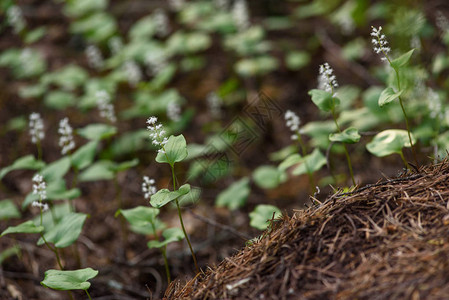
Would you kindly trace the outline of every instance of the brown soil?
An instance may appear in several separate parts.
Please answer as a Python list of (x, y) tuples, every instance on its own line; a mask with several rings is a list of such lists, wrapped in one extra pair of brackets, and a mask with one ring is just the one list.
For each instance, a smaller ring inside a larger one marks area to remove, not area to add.
[(400, 177), (364, 187), (349, 193), (336, 193), (306, 210), (296, 212), (293, 216), (274, 221), (271, 228), (265, 232), (261, 239), (246, 247), (238, 253), (186, 283), (173, 282), (165, 293), (166, 299), (441, 299), (449, 295), (449, 204), (449, 163), (445, 161), (440, 164), (423, 168), (419, 172), (404, 174)]

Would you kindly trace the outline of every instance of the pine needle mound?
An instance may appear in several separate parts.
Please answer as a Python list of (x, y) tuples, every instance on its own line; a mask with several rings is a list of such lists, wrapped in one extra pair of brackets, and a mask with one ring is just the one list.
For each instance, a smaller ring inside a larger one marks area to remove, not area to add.
[(449, 163), (445, 161), (437, 165), (425, 167), (413, 174), (409, 173), (394, 179), (366, 186), (351, 193), (332, 195), (323, 203), (275, 222), (260, 241), (246, 247), (234, 256), (226, 259), (216, 267), (212, 268), (183, 285), (179, 282), (173, 282), (165, 293), (165, 299), (439, 299), (448, 298), (449, 291)]

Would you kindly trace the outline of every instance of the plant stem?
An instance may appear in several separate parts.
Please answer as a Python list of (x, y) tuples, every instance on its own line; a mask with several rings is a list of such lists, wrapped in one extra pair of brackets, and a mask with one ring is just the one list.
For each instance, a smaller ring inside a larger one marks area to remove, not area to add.
[[(167, 257), (166, 252), (167, 246), (165, 245), (161, 250), (164, 259), (164, 263), (166, 272), (167, 280), (169, 284), (171, 283), (171, 279), (169, 266)], [(152, 220), (150, 220), (151, 225), (153, 230), (153, 232), (159, 242), (160, 237), (157, 233), (154, 221)]]
[(87, 290), (87, 288), (85, 291), (89, 299), (92, 300), (91, 296), (90, 295)]
[(39, 161), (42, 160), (42, 153), (41, 144), (39, 140), (38, 140), (36, 144), (37, 148), (38, 159)]
[(410, 169), (410, 167), (406, 160), (405, 159), (404, 154), (403, 156), (402, 148), (399, 153), (399, 154), (401, 158), (404, 163), (405, 167), (408, 169)]
[[(306, 168), (307, 173), (309, 178), (310, 190), (312, 194), (315, 193), (315, 188), (316, 190), (314, 177), (313, 175), (313, 172), (310, 172), (310, 169), (308, 165), (307, 160), (304, 160), (304, 161)], [(297, 139), (300, 146), (302, 152), (302, 156), (305, 158), (307, 154), (307, 150), (306, 146), (303, 141), (300, 133), (298, 129), (297, 136), (298, 137)]]

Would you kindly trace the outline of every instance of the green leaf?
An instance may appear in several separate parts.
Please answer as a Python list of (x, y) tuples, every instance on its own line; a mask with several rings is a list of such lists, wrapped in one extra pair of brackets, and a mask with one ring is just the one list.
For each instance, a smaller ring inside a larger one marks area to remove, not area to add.
[(287, 157), (279, 164), (278, 169), (281, 171), (285, 171), (292, 166), (302, 162), (303, 160), (302, 156), (296, 153), (294, 154), (292, 154)]
[[(386, 130), (379, 133), (375, 136), (371, 142), (366, 145), (367, 150), (374, 155), (381, 157), (387, 156), (394, 153), (401, 153), (403, 147), (411, 147), (407, 131), (405, 130), (391, 129), (393, 130)], [(413, 145), (416, 141), (412, 134), (412, 139)]]
[(160, 208), (164, 206), (168, 203), (176, 199), (181, 196), (186, 194), (189, 193), (190, 189), (190, 185), (188, 184), (183, 184), (178, 190), (174, 191), (170, 191), (167, 189), (163, 189), (159, 190), (156, 194), (152, 195), (151, 198), (150, 203), (153, 207)]
[(58, 270), (50, 269), (45, 272), (45, 276), (43, 281), (41, 281), (41, 285), (52, 289), (59, 290), (87, 290), (92, 284), (86, 281), (93, 278), (98, 275), (98, 271), (91, 268), (84, 268), (86, 269), (72, 270), (74, 271)]
[(65, 157), (53, 162), (45, 167), (45, 168), (41, 170), (41, 174), (45, 180), (47, 182), (56, 181), (54, 180), (60, 179), (67, 173), (70, 168), (71, 162), (70, 158), (68, 157)]
[(19, 211), (14, 204), (12, 200), (9, 199), (5, 199), (0, 201), (0, 220), (5, 220), (15, 218), (20, 218), (21, 215)]
[(341, 133), (333, 133), (329, 135), (329, 140), (333, 142), (338, 142), (345, 143), (349, 144), (356, 143), (360, 140), (361, 137), (356, 128), (352, 127), (346, 129)]
[(118, 172), (124, 171), (129, 169), (138, 165), (139, 161), (139, 159), (135, 158), (135, 159), (128, 161), (123, 162), (118, 164), (116, 163), (113, 165), (112, 170), (117, 173)]
[[(55, 226), (56, 223), (59, 223), (63, 216), (72, 213), (72, 209), (71, 204), (67, 203), (68, 202), (63, 202), (63, 203), (55, 205), (49, 210), (43, 212), (42, 219), (42, 225), (45, 229), (44, 232), (46, 232)], [(39, 225), (40, 223), (40, 216), (38, 213), (33, 219), (33, 221), (35, 225)]]
[(12, 247), (11, 247), (0, 252), (0, 265), (8, 258), (14, 255), (19, 255), (21, 250), (20, 246), (16, 245)]
[(172, 242), (176, 242), (181, 240), (184, 238), (184, 234), (182, 230), (178, 228), (169, 228), (165, 230), (164, 230), (162, 234), (163, 238), (164, 236), (164, 241), (160, 242), (160, 241), (153, 240), (148, 242), (147, 244), (148, 248), (160, 248)]
[(394, 91), (391, 87), (387, 87), (389, 88), (384, 89), (381, 94), (378, 101), (378, 105), (381, 107), (393, 101), (400, 96), (403, 92), (403, 90), (400, 91), (396, 93)]
[(156, 161), (160, 163), (168, 163), (173, 166), (177, 162), (184, 160), (188, 156), (186, 141), (182, 134), (177, 136), (170, 136), (167, 143), (164, 146), (166, 153), (158, 153), (157, 158), (156, 156)]
[(310, 61), (310, 56), (308, 52), (304, 51), (292, 51), (294, 52), (289, 52), (286, 56), (285, 61), (286, 59), (286, 66), (291, 70), (298, 70), (307, 65)]
[(95, 156), (97, 147), (98, 145), (98, 141), (90, 141), (90, 142), (86, 144), (81, 147), (75, 152), (71, 155), (72, 166), (79, 170), (83, 169), (91, 164)]
[(116, 218), (121, 213), (129, 223), (133, 226), (145, 226), (155, 221), (159, 213), (159, 209), (150, 207), (140, 206), (130, 209), (119, 209), (115, 214)]
[(338, 106), (340, 102), (338, 98), (334, 97), (332, 97), (332, 94), (328, 92), (322, 90), (316, 89), (312, 89), (314, 90), (310, 90), (308, 94), (311, 96), (312, 100), (317, 107), (321, 110), (325, 112), (331, 111), (337, 104)]
[(46, 33), (46, 28), (44, 27), (39, 27), (26, 33), (24, 40), (25, 43), (27, 44), (31, 44), (37, 41), (43, 37)]
[(260, 187), (266, 189), (272, 189), (277, 187), (281, 183), (283, 172), (279, 170), (276, 167), (272, 166), (259, 166), (253, 173), (253, 179), (256, 184)]
[(0, 179), (2, 179), (5, 175), (11, 171), (16, 170), (24, 169), (33, 170), (38, 170), (44, 167), (45, 165), (46, 164), (42, 161), (36, 160), (34, 156), (32, 155), (28, 155), (18, 159), (11, 165), (0, 170)]
[(16, 226), (11, 226), (9, 227), (1, 233), (0, 237), (5, 236), (3, 235), (14, 233), (39, 233), (44, 231), (44, 227), (42, 226), (36, 226), (33, 221), (29, 220)]
[(58, 110), (62, 110), (72, 106), (74, 105), (76, 101), (75, 97), (72, 93), (63, 91), (51, 91), (45, 96), (44, 101), (45, 105), (50, 108)]
[(255, 228), (260, 230), (264, 230), (268, 228), (269, 222), (273, 217), (273, 213), (274, 214), (274, 218), (278, 218), (282, 216), (280, 209), (275, 206), (271, 205), (265, 205), (261, 204), (263, 205), (257, 205), (254, 210), (250, 213), (249, 212), (250, 221), (250, 225)]
[[(80, 188), (75, 188), (68, 190), (66, 188), (66, 184), (65, 180), (60, 178), (60, 179), (55, 180), (47, 183), (47, 190), (46, 188), (47, 196), (47, 200), (61, 200), (78, 198), (81, 194)], [(38, 195), (34, 194), (31, 191), (26, 197), (22, 205), (22, 209), (26, 208), (29, 205), (34, 201), (40, 200), (39, 199)]]
[(113, 170), (112, 170), (114, 166), (114, 162), (107, 160), (101, 160), (97, 162), (96, 162), (90, 166), (79, 175), (79, 180), (82, 181), (89, 181), (106, 180), (110, 180), (114, 178), (115, 174)]
[(241, 207), (245, 204), (250, 193), (249, 181), (249, 177), (245, 177), (237, 181), (232, 184), (218, 195), (215, 202), (216, 206), (221, 207), (226, 207), (231, 210), (235, 210)]
[(114, 126), (112, 126), (104, 124), (90, 124), (83, 128), (77, 130), (76, 132), (81, 136), (87, 139), (99, 141), (110, 137), (116, 134), (118, 129)]
[(313, 173), (317, 171), (327, 163), (326, 157), (316, 148), (312, 153), (304, 157), (301, 164), (295, 168), (292, 172), (293, 175), (309, 174)]
[[(43, 235), (46, 241), (54, 244), (58, 248), (63, 248), (68, 246), (72, 244), (76, 241), (80, 234), (82, 230), (83, 225), (88, 215), (81, 213), (71, 213), (63, 216), (59, 223)], [(44, 239), (40, 238), (37, 244), (40, 245), (44, 244)]]
[(397, 58), (391, 61), (391, 65), (394, 69), (398, 70), (401, 67), (408, 63), (415, 49), (413, 49), (411, 50)]

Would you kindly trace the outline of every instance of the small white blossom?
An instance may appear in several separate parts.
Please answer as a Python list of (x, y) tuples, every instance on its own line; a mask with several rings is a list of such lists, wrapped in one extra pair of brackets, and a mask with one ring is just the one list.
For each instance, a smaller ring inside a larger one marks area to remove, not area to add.
[(157, 75), (157, 74), (167, 66), (167, 58), (164, 52), (160, 51), (151, 51), (146, 54), (145, 59), (145, 63), (148, 67), (148, 72), (147, 70), (148, 75), (153, 76)]
[(6, 13), (7, 15), (7, 21), (9, 25), (13, 27), (16, 34), (21, 32), (25, 27), (26, 26), (26, 22), (23, 16), (23, 15), (22, 11), (20, 7), (16, 5), (11, 5), (13, 6), (9, 7)]
[(449, 22), (445, 15), (439, 10), (437, 10), (436, 13), (436, 24), (439, 29), (444, 33), (449, 29)]
[(300, 123), (300, 119), (293, 111), (289, 110), (287, 110), (284, 116), (284, 117), (286, 121), (286, 126), (293, 132), (298, 132), (299, 130)]
[(208, 94), (207, 99), (208, 107), (211, 114), (214, 118), (220, 118), (221, 114), (221, 112), (220, 108), (222, 104), (222, 99), (214, 92), (212, 92)]
[(31, 113), (29, 117), (29, 135), (30, 133), (32, 143), (36, 144), (43, 140), (45, 136), (44, 130), (44, 126), (43, 121), (39, 113)]
[(142, 189), (145, 199), (148, 199), (157, 192), (157, 189), (155, 185), (155, 180), (153, 179), (151, 179), (147, 176), (143, 176)]
[(33, 182), (33, 194), (35, 194), (39, 196), (40, 201), (41, 201), (45, 200), (47, 196), (46, 193), (46, 183), (43, 179), (42, 175), (38, 174), (35, 174), (32, 180)]
[(336, 95), (335, 94), (334, 90), (338, 87), (338, 83), (336, 79), (336, 77), (333, 73), (333, 70), (327, 62), (322, 65), (320, 65), (319, 71), (320, 77), (319, 81), (319, 85), (321, 85), (321, 89), (322, 89), (334, 95)]
[(391, 50), (388, 46), (388, 42), (387, 42), (385, 34), (382, 33), (382, 28), (380, 25), (378, 29), (374, 27), (372, 27), (371, 37), (372, 36), (373, 37), (371, 41), (372, 41), (373, 47), (375, 53), (380, 54), (382, 53), (385, 57), (382, 57), (382, 60), (386, 60), (386, 57)]
[(127, 78), (130, 85), (134, 87), (141, 81), (142, 77), (142, 73), (139, 67), (136, 62), (132, 60), (129, 60), (124, 63), (123, 68)]
[(111, 101), (110, 95), (104, 90), (100, 90), (95, 93), (96, 100), (100, 115), (102, 117), (108, 120), (113, 123), (116, 122), (116, 118), (115, 113), (114, 106), (110, 103)]
[(430, 114), (429, 114), (431, 118), (439, 118), (437, 119), (442, 120), (444, 119), (444, 115), (445, 113), (443, 109), (441, 100), (438, 94), (433, 89), (429, 88), (427, 94), (429, 108)]
[(99, 48), (97, 46), (93, 45), (88, 45), (85, 51), (89, 66), (92, 68), (97, 69), (97, 70), (102, 68), (104, 64), (103, 56), (102, 55)]
[(150, 136), (151, 139), (153, 144), (160, 147), (161, 148), (157, 151), (160, 153), (165, 153), (164, 148), (163, 150), (164, 145), (168, 142), (168, 138), (164, 136), (166, 133), (162, 125), (163, 124), (157, 123), (157, 117), (151, 116), (153, 117), (148, 118), (146, 124), (147, 122), (147, 128), (150, 132), (149, 136)]
[(75, 148), (75, 143), (73, 137), (73, 131), (68, 121), (68, 118), (65, 118), (60, 121), (59, 126), (58, 132), (60, 135), (59, 141), (59, 145), (62, 149), (61, 150), (61, 154), (64, 155), (68, 153)]
[(38, 207), (42, 209), (42, 211), (46, 211), (50, 208), (49, 207), (47, 203), (43, 203), (38, 201), (33, 201), (32, 204), (33, 207)]
[(175, 101), (170, 101), (167, 106), (167, 117), (172, 121), (177, 122), (180, 120), (181, 116), (181, 108), (179, 104)]
[(114, 36), (108, 40), (108, 45), (111, 52), (114, 55), (118, 54), (122, 49), (123, 47), (123, 43), (121, 38), (117, 36)]
[(170, 32), (170, 27), (169, 20), (164, 10), (160, 9), (156, 9), (153, 14), (153, 16), (156, 26), (157, 34), (162, 37), (163, 37), (167, 36)]
[(239, 31), (244, 31), (250, 27), (250, 20), (248, 8), (247, 4), (245, 0), (236, 0), (232, 8), (232, 14), (234, 21), (238, 27)]

